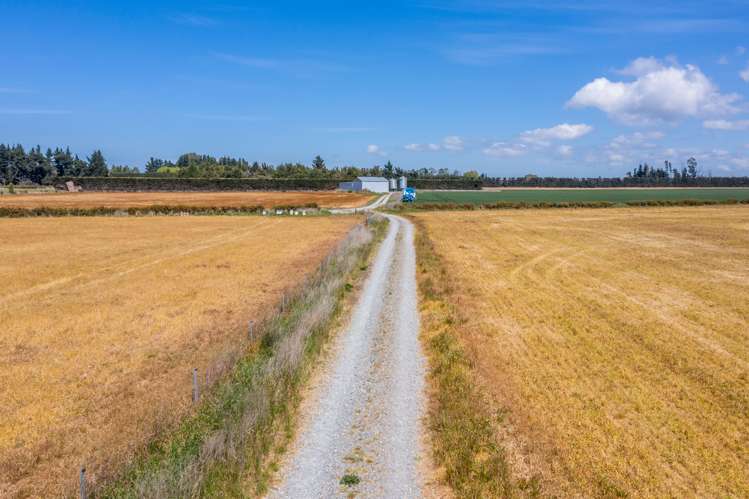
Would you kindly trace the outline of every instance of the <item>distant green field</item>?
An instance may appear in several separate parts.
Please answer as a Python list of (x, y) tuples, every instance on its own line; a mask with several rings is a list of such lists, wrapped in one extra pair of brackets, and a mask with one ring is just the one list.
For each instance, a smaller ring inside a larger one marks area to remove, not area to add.
[(592, 202), (603, 201), (624, 203), (634, 201), (672, 201), (695, 200), (706, 201), (749, 200), (749, 188), (707, 188), (673, 189), (644, 188), (642, 189), (571, 189), (549, 190), (536, 189), (491, 191), (417, 191), (417, 204), (436, 203), (479, 204), (502, 202), (548, 203), (563, 202)]

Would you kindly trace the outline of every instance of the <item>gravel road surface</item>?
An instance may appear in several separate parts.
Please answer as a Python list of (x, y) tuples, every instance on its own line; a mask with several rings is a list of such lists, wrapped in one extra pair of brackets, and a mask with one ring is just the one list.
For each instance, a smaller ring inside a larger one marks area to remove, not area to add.
[[(421, 422), (423, 409), (425, 361), (418, 340), (419, 322), (417, 304), (413, 226), (401, 217), (389, 216), (390, 227), (376, 257), (348, 326), (334, 342), (332, 354), (303, 406), (302, 425), (287, 459), (278, 473), (278, 485), (269, 493), (270, 497), (297, 498), (364, 497), (403, 498), (421, 496), (422, 485), (419, 472)], [(340, 483), (346, 475), (350, 485)]]

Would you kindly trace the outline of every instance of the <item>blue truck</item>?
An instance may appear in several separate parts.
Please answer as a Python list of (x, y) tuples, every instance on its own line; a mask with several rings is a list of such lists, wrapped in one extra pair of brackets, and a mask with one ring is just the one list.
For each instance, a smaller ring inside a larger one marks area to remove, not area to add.
[(416, 199), (416, 193), (415, 189), (411, 187), (408, 187), (404, 189), (402, 196), (402, 202), (414, 202)]

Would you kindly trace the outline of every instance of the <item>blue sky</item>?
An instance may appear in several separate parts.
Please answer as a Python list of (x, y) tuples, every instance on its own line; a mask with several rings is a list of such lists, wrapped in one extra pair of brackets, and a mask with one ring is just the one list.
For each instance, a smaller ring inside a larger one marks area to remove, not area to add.
[(187, 150), (275, 163), (292, 160), (308, 163), (318, 153), (331, 165), (375, 165), (389, 161), (406, 168), (430, 167), (480, 171), (499, 176), (527, 174), (575, 176), (620, 175), (640, 162), (681, 164), (694, 155), (705, 173), (717, 175), (749, 175), (749, 0), (664, 2), (435, 0), (404, 2), (239, 2), (92, 2), (0, 1), (0, 142), (47, 146), (66, 145), (82, 155), (101, 147), (110, 162), (142, 167), (149, 156), (172, 158)]

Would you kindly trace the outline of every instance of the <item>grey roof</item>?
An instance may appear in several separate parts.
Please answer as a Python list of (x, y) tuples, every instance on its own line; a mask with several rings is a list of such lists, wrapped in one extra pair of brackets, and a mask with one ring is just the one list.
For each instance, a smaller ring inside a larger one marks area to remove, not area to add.
[(361, 176), (356, 178), (361, 181), (376, 182), (388, 182), (387, 178), (381, 177), (376, 177)]

